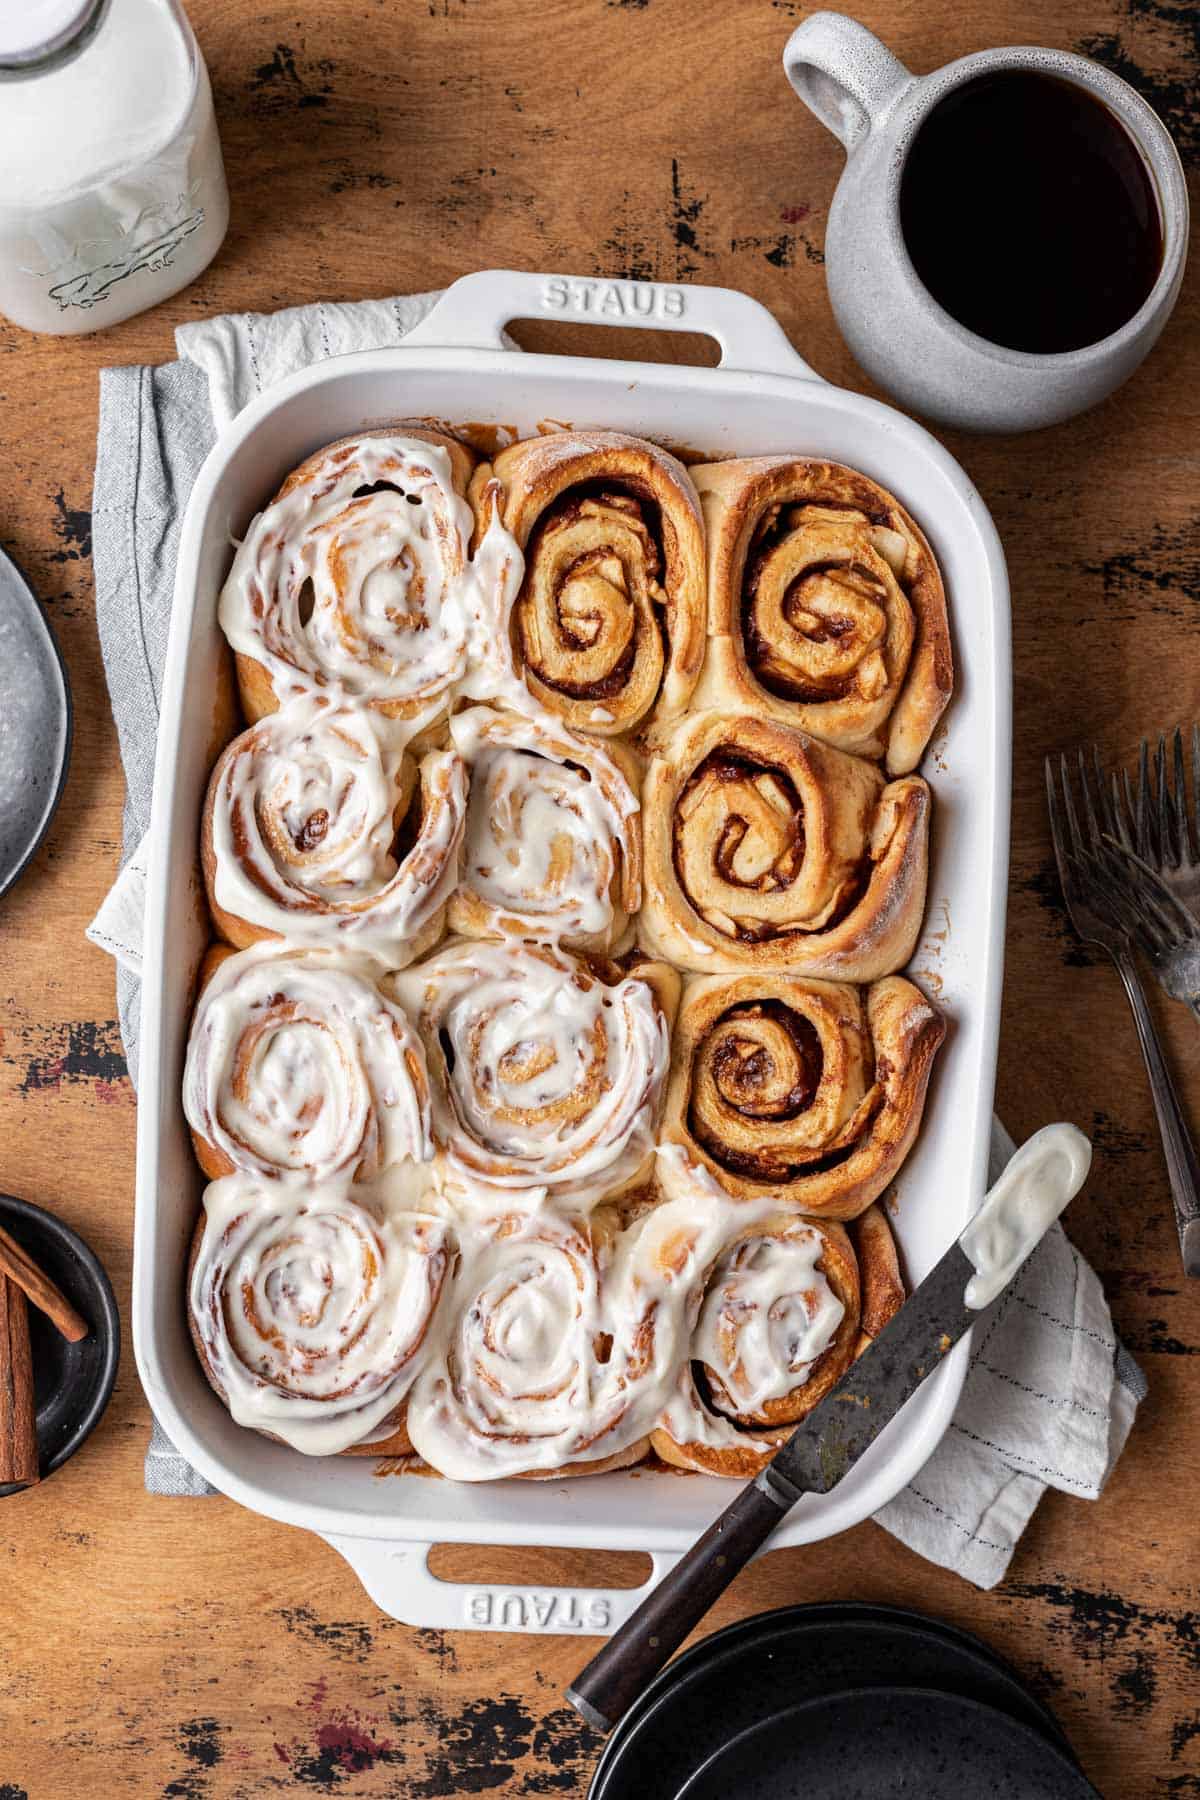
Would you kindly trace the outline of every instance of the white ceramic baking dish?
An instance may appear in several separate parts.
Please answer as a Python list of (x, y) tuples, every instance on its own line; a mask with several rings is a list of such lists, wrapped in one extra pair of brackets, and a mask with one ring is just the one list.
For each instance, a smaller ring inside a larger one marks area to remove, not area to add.
[[(895, 1222), (910, 1282), (919, 1281), (978, 1204), (984, 1190), (1000, 1005), (1009, 821), (1010, 673), (1008, 590), (1001, 546), (981, 499), (956, 463), (925, 430), (884, 405), (826, 384), (795, 354), (775, 320), (755, 301), (728, 290), (487, 271), (458, 281), (402, 347), (328, 361), (282, 382), (239, 415), (205, 462), (183, 522), (158, 744), (143, 984), (133, 1328), (140, 1377), (157, 1416), (185, 1456), (224, 1493), (270, 1517), (320, 1533), (347, 1558), (376, 1602), (395, 1618), (424, 1626), (602, 1633), (622, 1622), (644, 1591), (471, 1587), (442, 1582), (426, 1568), (427, 1549), (438, 1540), (650, 1551), (654, 1581), (730, 1498), (721, 1480), (626, 1472), (579, 1480), (464, 1485), (416, 1476), (380, 1477), (370, 1459), (309, 1459), (236, 1426), (203, 1380), (184, 1318), (184, 1261), (202, 1187), (179, 1102), (192, 978), (208, 934), (196, 869), (198, 820), (213, 747), (214, 691), (221, 647), (215, 609), (232, 544), (288, 471), (318, 446), (361, 427), (412, 416), (491, 422), (531, 434), (548, 421), (623, 429), (721, 456), (789, 451), (845, 461), (880, 481), (909, 507), (930, 537), (947, 580), (957, 668), (955, 697), (924, 769), (936, 795), (928, 925), (912, 967), (948, 1013), (952, 1030), (935, 1072), (923, 1132), (897, 1183)], [(815, 1542), (872, 1515), (918, 1472), (948, 1425), (966, 1370), (965, 1340), (835, 1492), (803, 1501), (775, 1535), (773, 1547)], [(523, 354), (503, 348), (502, 327), (513, 318), (548, 316), (616, 325), (652, 325), (711, 334), (723, 349), (718, 369)]]

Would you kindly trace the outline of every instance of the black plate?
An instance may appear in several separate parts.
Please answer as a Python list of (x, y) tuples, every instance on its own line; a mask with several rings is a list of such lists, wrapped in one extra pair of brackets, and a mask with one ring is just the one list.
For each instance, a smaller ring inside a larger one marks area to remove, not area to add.
[[(88, 1337), (72, 1345), (34, 1305), (29, 1306), (29, 1320), (35, 1391), (40, 1468), (43, 1479), (62, 1466), (81, 1446), (104, 1414), (115, 1381), (120, 1351), (119, 1315), (108, 1278), (98, 1259), (78, 1235), (55, 1216), (25, 1200), (0, 1194), (0, 1223), (66, 1295), (90, 1326)], [(0, 1497), (26, 1491), (11, 1484), (0, 1485)]]
[(0, 764), (0, 896), (18, 879), (46, 833), (65, 784), (70, 752), (72, 715), (66, 672), (53, 633), (23, 577), (4, 552), (0, 551)]
[(700, 1643), (667, 1667), (635, 1704), (609, 1740), (593, 1778), (590, 1800), (674, 1800), (683, 1780), (734, 1735), (799, 1702), (866, 1686), (911, 1686), (961, 1695), (995, 1707), (1047, 1737), (1069, 1756), (1069, 1747), (1052, 1713), (1028, 1692), (1016, 1674), (980, 1640), (943, 1623), (903, 1609), (856, 1603), (835, 1603), (783, 1608), (740, 1621)]
[(809, 1700), (751, 1726), (725, 1744), (675, 1790), (680, 1800), (825, 1800), (902, 1800), (1057, 1800), (1098, 1800), (1097, 1793), (1075, 1764), (1045, 1736), (999, 1710), (964, 1697), (917, 1688), (868, 1687)]

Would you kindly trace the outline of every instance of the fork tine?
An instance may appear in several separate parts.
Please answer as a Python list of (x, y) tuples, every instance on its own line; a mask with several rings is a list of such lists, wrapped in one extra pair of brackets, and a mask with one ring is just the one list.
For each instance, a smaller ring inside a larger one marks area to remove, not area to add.
[(1158, 844), (1160, 862), (1165, 866), (1177, 867), (1180, 859), (1174, 831), (1174, 821), (1167, 775), (1167, 756), (1165, 735), (1160, 734), (1155, 757), (1155, 776)]
[(1136, 849), (1138, 830), (1137, 804), (1129, 771), (1127, 766), (1121, 768), (1121, 779), (1124, 802), (1122, 812), (1126, 835), (1131, 849)]
[(1190, 864), (1193, 859), (1193, 853), (1187, 801), (1187, 785), (1185, 771), (1182, 728), (1177, 726), (1173, 735), (1173, 764), (1172, 795), (1174, 810), (1174, 831), (1177, 866)]
[(1138, 854), (1147, 861), (1157, 860), (1157, 853), (1150, 840), (1152, 812), (1149, 766), (1148, 742), (1144, 737), (1139, 744), (1138, 771), (1138, 788), (1135, 815), (1135, 847)]
[(1077, 853), (1082, 849), (1084, 841), (1079, 825), (1072, 792), (1069, 767), (1066, 754), (1060, 755), (1060, 772), (1064, 813), (1067, 821), (1071, 848)]
[[(1129, 822), (1131, 815), (1129, 804), (1131, 798), (1127, 770), (1120, 773), (1114, 772), (1111, 778), (1111, 796), (1108, 810), (1113, 822), (1112, 835), (1127, 849), (1132, 849), (1133, 845)], [(1124, 779), (1124, 795), (1122, 791), (1122, 775)]]
[(1080, 749), (1077, 754), (1078, 771), (1089, 844), (1094, 845), (1099, 843), (1102, 829), (1098, 815), (1098, 811), (1084, 751)]
[(1104, 776), (1098, 746), (1092, 745), (1092, 781), (1100, 814), (1103, 829), (1115, 837), (1119, 837), (1120, 831), (1115, 802), (1115, 792), (1111, 789)]

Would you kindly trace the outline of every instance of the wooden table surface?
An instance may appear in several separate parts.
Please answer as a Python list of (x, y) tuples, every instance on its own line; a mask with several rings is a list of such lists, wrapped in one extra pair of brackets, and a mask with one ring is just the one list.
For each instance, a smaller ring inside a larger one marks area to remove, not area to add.
[[(868, 385), (836, 335), (824, 288), (821, 242), (842, 152), (790, 95), (779, 67), (784, 38), (807, 7), (783, 0), (334, 0), (191, 0), (190, 11), (211, 70), (232, 193), (232, 228), (216, 263), (192, 288), (152, 313), (89, 339), (34, 338), (0, 322), (0, 539), (36, 585), (64, 649), (76, 701), (76, 740), (65, 800), (30, 873), (0, 905), (0, 1188), (47, 1203), (82, 1231), (107, 1263), (128, 1319), (136, 1105), (114, 1020), (113, 965), (81, 935), (118, 866), (123, 783), (94, 624), (89, 547), (98, 368), (170, 358), (175, 324), (219, 312), (428, 289), (489, 265), (727, 283), (764, 300), (819, 372), (854, 389)], [(1118, 1328), (1147, 1371), (1151, 1390), (1122, 1463), (1097, 1505), (1048, 1494), (999, 1589), (985, 1595), (916, 1559), (871, 1523), (815, 1549), (774, 1553), (739, 1579), (711, 1624), (791, 1601), (854, 1597), (919, 1606), (984, 1635), (1056, 1706), (1092, 1778), (1111, 1800), (1200, 1795), (1200, 1611), (1195, 1486), (1200, 1435), (1200, 1286), (1183, 1282), (1151, 1104), (1116, 978), (1074, 941), (1057, 896), (1041, 792), (1042, 755), (1094, 734), (1113, 756), (1129, 757), (1140, 734), (1197, 714), (1200, 543), (1196, 523), (1198, 286), (1194, 278), (1151, 361), (1122, 393), (1089, 416), (1031, 439), (947, 439), (991, 506), (1009, 555), (1014, 601), (1016, 753), (1007, 978), (997, 1106), (1017, 1137), (1058, 1115), (1078, 1121), (1096, 1141), (1094, 1175), (1071, 1215), (1074, 1237), (1104, 1277)], [(560, 1694), (588, 1647), (579, 1639), (417, 1632), (382, 1617), (332, 1549), (224, 1501), (148, 1498), (141, 1483), (149, 1420), (127, 1337), (116, 1399), (88, 1449), (53, 1480), (3, 1506), (0, 1545), (6, 1574), (0, 1644), (0, 1800), (105, 1792), (206, 1800), (264, 1794), (543, 1795), (582, 1793), (595, 1750)], [(871, 1), (861, 14), (918, 71), (991, 43), (1048, 41), (1096, 56), (1132, 81), (1166, 118), (1186, 155), (1198, 138), (1197, 10), (1178, 0)], [(460, 1579), (637, 1582), (636, 1557), (444, 1549), (437, 1568)], [(1200, 1114), (1200, 1036), (1180, 1008), (1168, 1022), (1179, 1079)], [(629, 340), (609, 333), (588, 348), (621, 355)]]

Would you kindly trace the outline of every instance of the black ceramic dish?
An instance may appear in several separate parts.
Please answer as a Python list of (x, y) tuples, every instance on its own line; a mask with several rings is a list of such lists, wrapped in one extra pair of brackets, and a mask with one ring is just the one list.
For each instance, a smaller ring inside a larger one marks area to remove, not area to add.
[(732, 1738), (675, 1790), (680, 1800), (846, 1800), (877, 1800), (883, 1795), (928, 1800), (1100, 1800), (1075, 1763), (1045, 1737), (1001, 1711), (962, 1696), (915, 1688), (869, 1687), (814, 1699), (778, 1712)]
[(1053, 1715), (1027, 1691), (1015, 1673), (981, 1641), (942, 1623), (905, 1610), (852, 1603), (789, 1607), (744, 1620), (703, 1641), (667, 1667), (639, 1699), (610, 1738), (593, 1779), (590, 1800), (673, 1800), (692, 1772), (733, 1737), (794, 1704), (865, 1686), (915, 1687), (958, 1695), (995, 1707), (1045, 1737), (1067, 1756), (1070, 1749)]
[(25, 581), (8, 557), (0, 550), (0, 717), (5, 725), (0, 737), (0, 896), (18, 879), (43, 839), (61, 797), (69, 762), (72, 726), (71, 699), (65, 668), (50, 627)]
[[(110, 1398), (118, 1367), (120, 1344), (119, 1315), (108, 1278), (98, 1259), (73, 1230), (51, 1214), (25, 1200), (0, 1194), (0, 1224), (34, 1259), (86, 1319), (91, 1329), (81, 1342), (71, 1344), (32, 1303), (29, 1308), (40, 1468), (43, 1479), (62, 1466), (82, 1445), (101, 1418)], [(0, 1497), (24, 1491), (10, 1484), (0, 1486)]]

